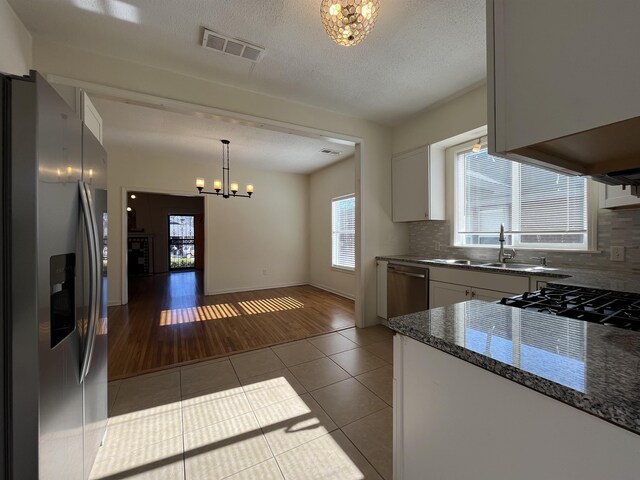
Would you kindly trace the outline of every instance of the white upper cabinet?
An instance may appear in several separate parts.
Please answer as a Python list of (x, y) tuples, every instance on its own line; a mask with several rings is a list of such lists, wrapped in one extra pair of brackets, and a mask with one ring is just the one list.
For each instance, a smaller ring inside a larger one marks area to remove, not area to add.
[(624, 188), (620, 186), (605, 185), (603, 183), (600, 187), (600, 208), (605, 208), (607, 209), (623, 207), (640, 207), (640, 198), (632, 194), (631, 187)]
[(54, 83), (51, 84), (58, 93), (76, 113), (78, 115), (101, 144), (103, 144), (103, 121), (99, 113), (87, 93), (83, 89), (61, 84)]
[(80, 90), (80, 101), (82, 118), (87, 127), (91, 131), (101, 144), (103, 143), (103, 128), (102, 119), (99, 113), (87, 94), (84, 91)]
[(393, 222), (405, 222), (429, 220), (445, 220), (445, 172), (443, 155), (430, 155), (429, 146), (421, 148), (392, 158), (392, 184)]
[(487, 20), (488, 36), (489, 145), (490, 153), (571, 173), (597, 175), (640, 167), (640, 62), (637, 55), (640, 42), (640, 0), (538, 0), (534, 1), (488, 0)]

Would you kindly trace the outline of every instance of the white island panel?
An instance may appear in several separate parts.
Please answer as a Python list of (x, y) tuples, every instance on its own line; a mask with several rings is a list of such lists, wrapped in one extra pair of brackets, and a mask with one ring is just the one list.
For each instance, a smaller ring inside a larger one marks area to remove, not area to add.
[(635, 480), (640, 478), (640, 436), (513, 382), (406, 336), (397, 334), (394, 343), (394, 480), (432, 479), (437, 480)]

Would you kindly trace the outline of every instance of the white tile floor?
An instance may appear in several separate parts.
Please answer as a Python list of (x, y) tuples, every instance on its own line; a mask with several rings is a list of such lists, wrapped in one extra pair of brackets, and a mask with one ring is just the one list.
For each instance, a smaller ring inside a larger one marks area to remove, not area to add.
[(252, 352), (113, 382), (109, 386), (109, 418), (107, 439), (100, 451), (91, 475), (93, 480), (140, 479), (169, 480), (224, 479), (249, 480), (292, 479), (392, 479), (392, 335), (390, 330), (378, 326), (362, 330), (352, 329)]

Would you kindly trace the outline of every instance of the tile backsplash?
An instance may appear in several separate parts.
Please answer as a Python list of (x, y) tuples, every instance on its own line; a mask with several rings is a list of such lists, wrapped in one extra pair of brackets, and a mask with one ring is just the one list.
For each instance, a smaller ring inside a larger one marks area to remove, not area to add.
[[(640, 209), (616, 210), (607, 210), (601, 209), (598, 213), (598, 227), (597, 232), (599, 253), (557, 252), (518, 249), (516, 262), (535, 263), (532, 257), (545, 256), (549, 266), (559, 266), (623, 271), (640, 273)], [(451, 247), (451, 226), (449, 221), (425, 221), (409, 223), (409, 254), (423, 256), (427, 258), (467, 258), (493, 261), (497, 260), (497, 248)], [(625, 246), (625, 262), (611, 262), (610, 257), (610, 246)], [(436, 243), (440, 244), (440, 249), (436, 250)]]

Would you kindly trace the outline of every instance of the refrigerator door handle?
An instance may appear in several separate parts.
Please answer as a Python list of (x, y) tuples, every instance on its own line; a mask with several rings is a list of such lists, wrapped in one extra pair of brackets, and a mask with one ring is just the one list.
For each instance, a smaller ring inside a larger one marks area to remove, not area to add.
[(99, 236), (95, 206), (89, 186), (85, 183), (85, 188), (87, 192), (88, 205), (93, 229), (94, 249), (94, 295), (93, 306), (94, 310), (93, 321), (90, 325), (90, 345), (85, 376), (88, 374), (90, 368), (93, 355), (96, 337), (98, 329), (98, 323), (100, 316), (101, 300), (101, 258), (99, 240)]
[(89, 262), (89, 294), (88, 317), (87, 330), (82, 351), (82, 359), (80, 375), (80, 382), (81, 384), (88, 373), (91, 361), (93, 347), (95, 339), (97, 318), (99, 305), (97, 274), (99, 276), (98, 266), (96, 234), (97, 230), (92, 210), (91, 196), (89, 190), (84, 182), (80, 181), (79, 186), (80, 195), (83, 217), (83, 222), (85, 227), (87, 238)]

